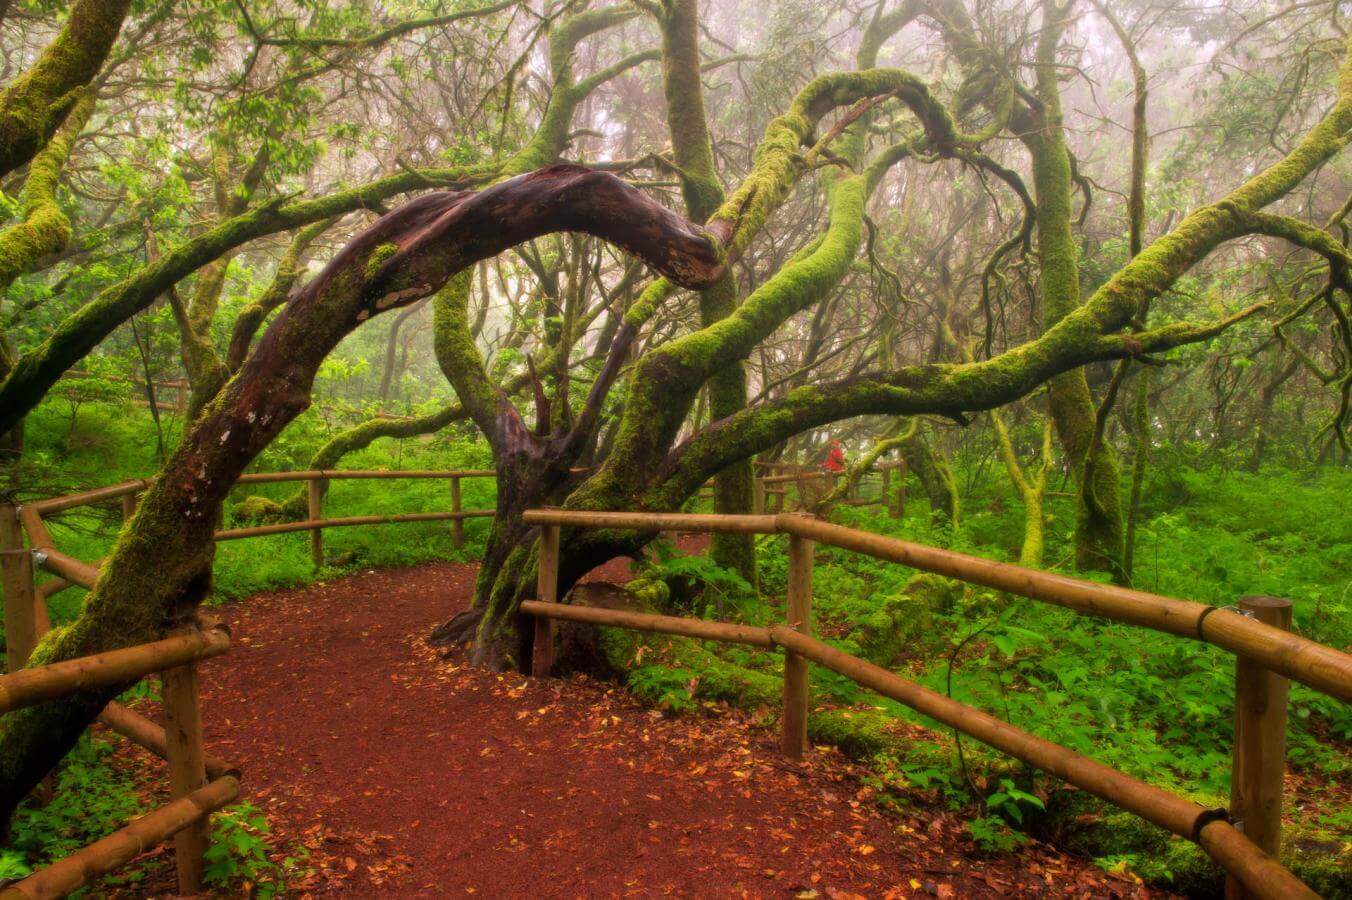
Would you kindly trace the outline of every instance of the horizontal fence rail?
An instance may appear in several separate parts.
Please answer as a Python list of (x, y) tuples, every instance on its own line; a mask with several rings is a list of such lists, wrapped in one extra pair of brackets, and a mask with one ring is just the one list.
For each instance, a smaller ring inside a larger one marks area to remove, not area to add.
[[(806, 742), (808, 709), (807, 662), (818, 664), (1201, 846), (1229, 875), (1228, 897), (1304, 898), (1317, 896), (1278, 862), (1285, 727), (1285, 675), (1347, 702), (1352, 702), (1352, 656), (1296, 636), (1279, 626), (1289, 623), (1290, 602), (1271, 598), (1242, 598), (1243, 616), (1217, 607), (1034, 570), (838, 526), (800, 515), (732, 516), (665, 513), (595, 512), (546, 509), (525, 511), (525, 522), (542, 527), (538, 600), (522, 602), (521, 611), (537, 618), (532, 672), (547, 675), (555, 652), (552, 622), (570, 621), (779, 649), (785, 653), (782, 749), (791, 758), (801, 757)], [(1236, 733), (1231, 810), (1211, 810), (1044, 739), (811, 637), (811, 571), (817, 542), (1068, 608), (1075, 611), (1213, 644), (1236, 654)], [(619, 610), (566, 605), (557, 602), (562, 527), (635, 530), (648, 533), (693, 532), (784, 533), (790, 537), (785, 624), (760, 627)]]
[(627, 628), (646, 632), (661, 633), (750, 645), (770, 649), (777, 645), (768, 629), (758, 627), (673, 616), (640, 613), (624, 610), (569, 605), (536, 601), (522, 601), (521, 610), (528, 614), (547, 617), (557, 620)]
[(318, 531), (326, 528), (415, 522), (450, 521), (474, 518), (492, 518), (495, 514), (495, 509), (477, 510), (356, 516), (299, 521), (216, 531), (213, 536), (216, 541), (222, 541), (305, 531)]
[(527, 524), (676, 532), (727, 531), (792, 534), (822, 543), (1071, 609), (1080, 612), (1214, 644), (1343, 701), (1352, 704), (1352, 656), (1224, 608), (1036, 570), (840, 526), (799, 515), (739, 516), (589, 512), (545, 509), (525, 512)]
[(229, 630), (219, 625), (210, 629), (172, 637), (162, 640), (32, 668), (25, 668), (0, 676), (0, 714), (45, 702), (80, 691), (138, 681), (149, 674), (222, 654), (230, 648)]
[(234, 776), (226, 775), (135, 820), (127, 826), (8, 887), (0, 889), (0, 900), (47, 900), (66, 896), (96, 879), (115, 870), (175, 835), (203, 822), (209, 815), (235, 800), (239, 796), (240, 784)]

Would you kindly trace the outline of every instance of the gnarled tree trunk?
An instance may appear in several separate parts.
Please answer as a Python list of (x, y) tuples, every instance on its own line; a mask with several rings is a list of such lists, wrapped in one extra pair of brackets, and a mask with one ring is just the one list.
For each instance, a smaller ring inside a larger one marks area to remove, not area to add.
[[(152, 640), (191, 615), (209, 590), (213, 552), (212, 534), (222, 502), (247, 464), (305, 409), (318, 366), (346, 334), (371, 317), (433, 294), (455, 273), (520, 242), (554, 231), (573, 230), (594, 234), (638, 255), (667, 276), (690, 287), (702, 287), (722, 276), (723, 262), (716, 240), (611, 175), (560, 165), (504, 182), (480, 193), (438, 192), (421, 196), (382, 218), (352, 241), (282, 311), (237, 374), (206, 406), (145, 497), (106, 563), (79, 617), (69, 626), (49, 632), (33, 655), (33, 664), (51, 663)], [(6, 820), (35, 784), (65, 755), (88, 724), (125, 686), (112, 686), (18, 711), (0, 720), (0, 820)], [(502, 500), (510, 510), (528, 501), (508, 484)]]

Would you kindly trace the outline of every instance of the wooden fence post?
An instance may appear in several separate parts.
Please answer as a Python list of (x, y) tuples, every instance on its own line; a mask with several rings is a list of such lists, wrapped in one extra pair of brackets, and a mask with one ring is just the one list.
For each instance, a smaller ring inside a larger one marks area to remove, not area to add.
[(139, 503), (139, 494), (135, 493), (124, 494), (120, 499), (121, 503), (121, 516), (124, 523), (132, 518), (135, 513)]
[(31, 553), (25, 549), (7, 549), (0, 552), (0, 564), (3, 568), (4, 612), (4, 631), (6, 643), (7, 671), (12, 673), (23, 667), (37, 643), (39, 630), (37, 625), (36, 604), (38, 600), (35, 594)]
[[(785, 650), (784, 671), (781, 750), (790, 759), (801, 759), (807, 745), (808, 687), (808, 665), (804, 657)], [(786, 625), (804, 634), (811, 635), (812, 576), (814, 553), (814, 541), (791, 534), (789, 539), (788, 582), (786, 604)]]
[[(1237, 656), (1235, 672), (1235, 716), (1230, 813), (1240, 830), (1259, 848), (1276, 858), (1280, 849), (1283, 782), (1285, 772), (1288, 680), (1255, 663)], [(1244, 596), (1238, 600), (1238, 608), (1265, 624), (1289, 631), (1292, 623), (1292, 603), (1286, 599), (1262, 596)], [(1226, 898), (1245, 898), (1253, 896), (1230, 876), (1226, 883)]]
[[(199, 699), (197, 666), (195, 662), (164, 671), (161, 676), (168, 760), (172, 796), (178, 800), (205, 786), (206, 780)], [(203, 856), (208, 840), (209, 820), (205, 817), (179, 831), (174, 838), (179, 894), (192, 895), (200, 892), (203, 872)]]
[[(322, 479), (317, 478), (307, 481), (307, 517), (313, 522), (323, 518), (322, 504), (323, 492), (326, 482)], [(317, 572), (322, 568), (324, 559), (324, 552), (322, 528), (317, 527), (311, 530), (311, 554), (314, 568)]]
[(905, 511), (905, 504), (906, 496), (905, 489), (906, 465), (904, 459), (899, 459), (896, 464), (897, 478), (895, 506), (893, 508), (893, 518), (903, 518)]
[(0, 505), (0, 586), (3, 590), (3, 624), (6, 641), (7, 671), (13, 672), (24, 666), (38, 640), (37, 599), (34, 584), (32, 555), (23, 545), (22, 530), (17, 519), (17, 509), (13, 504), (5, 503)]
[[(545, 525), (541, 527), (538, 562), (537, 601), (551, 603), (558, 603), (558, 583), (560, 555), (560, 530), (558, 525)], [(553, 667), (555, 656), (555, 620), (542, 616), (536, 616), (532, 652), (532, 675), (536, 677), (547, 677)]]
[(766, 500), (765, 489), (765, 485), (761, 477), (753, 475), (753, 513), (759, 515), (765, 513)]
[[(460, 476), (451, 476), (450, 482), (451, 494), (451, 506), (452, 512), (460, 512), (462, 508)], [(453, 547), (458, 549), (464, 546), (464, 527), (463, 520), (455, 517), (452, 521), (452, 531)]]

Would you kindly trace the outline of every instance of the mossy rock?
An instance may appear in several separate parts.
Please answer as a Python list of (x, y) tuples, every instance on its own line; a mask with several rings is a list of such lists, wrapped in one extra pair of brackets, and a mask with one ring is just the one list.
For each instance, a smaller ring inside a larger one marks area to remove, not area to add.
[(308, 518), (308, 500), (305, 489), (294, 493), (279, 505), (281, 511), (280, 518), (285, 521), (300, 521)]
[(651, 569), (641, 574), (626, 585), (626, 589), (634, 598), (639, 608), (650, 608), (658, 610), (668, 610), (672, 599), (672, 588), (656, 571)]
[(286, 516), (283, 506), (275, 501), (262, 496), (253, 495), (246, 498), (233, 506), (232, 515), (236, 521), (254, 523), (266, 523), (282, 521)]
[(867, 660), (880, 664), (884, 664), (894, 659), (913, 641), (929, 628), (931, 607), (929, 598), (922, 594), (903, 592), (884, 599), (879, 609), (873, 614), (861, 620), (857, 638)]
[(924, 631), (930, 620), (929, 598), (922, 594), (903, 591), (877, 599), (864, 579), (837, 567), (824, 566), (814, 579), (814, 613), (820, 632), (840, 641), (843, 648), (871, 662), (884, 665), (895, 659), (905, 646)]
[(951, 613), (963, 603), (969, 589), (964, 582), (930, 573), (920, 573), (910, 579), (903, 589), (902, 593), (925, 605), (925, 609), (944, 613)]

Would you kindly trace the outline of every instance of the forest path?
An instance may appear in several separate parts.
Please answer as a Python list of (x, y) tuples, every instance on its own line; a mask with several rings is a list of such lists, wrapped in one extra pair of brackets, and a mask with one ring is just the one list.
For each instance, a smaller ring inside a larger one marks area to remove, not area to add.
[[(496, 675), (436, 656), (423, 642), (430, 628), (469, 604), (476, 566), (436, 563), (408, 569), (372, 571), (305, 588), (262, 595), (220, 610), (233, 631), (233, 651), (203, 665), (204, 716), (210, 749), (242, 766), (245, 795), (269, 814), (277, 842), (308, 845), (319, 874), (293, 892), (358, 896), (794, 896), (1135, 896), (1140, 890), (1041, 845), (997, 858), (977, 855), (952, 814), (905, 820), (881, 814), (844, 760), (836, 753), (812, 752), (801, 766), (778, 757), (773, 734), (738, 717), (669, 719), (642, 707), (622, 691), (587, 679), (533, 681), (516, 675)], [(623, 581), (627, 566), (613, 561), (605, 575)]]

